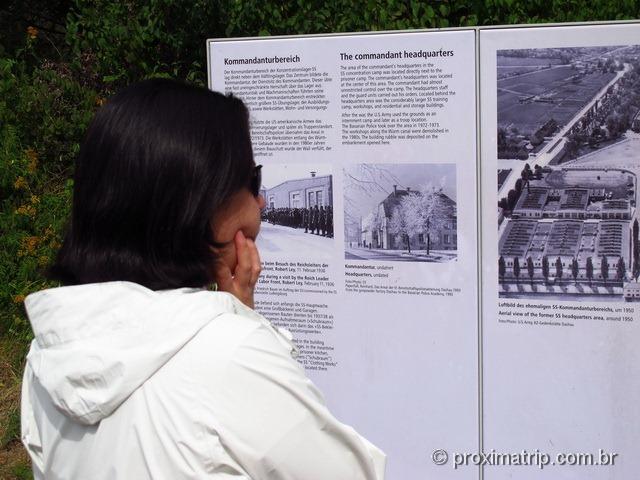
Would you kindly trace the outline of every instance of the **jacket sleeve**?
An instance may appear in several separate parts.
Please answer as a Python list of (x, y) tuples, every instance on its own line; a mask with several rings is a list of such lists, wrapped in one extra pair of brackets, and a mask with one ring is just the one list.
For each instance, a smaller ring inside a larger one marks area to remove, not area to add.
[(36, 420), (34, 416), (34, 407), (31, 400), (34, 378), (33, 371), (27, 361), (23, 376), (21, 395), (21, 440), (31, 459), (33, 475), (36, 480), (44, 479), (43, 470), (44, 465), (43, 458), (43, 449), (42, 442)]
[(222, 419), (227, 440), (233, 443), (230, 453), (253, 479), (296, 480), (379, 480), (384, 478), (385, 456), (380, 450), (358, 434), (354, 429), (339, 422), (329, 411), (320, 392), (306, 376), (302, 368), (292, 357), (284, 342), (270, 326), (263, 325), (256, 329), (239, 345), (225, 370), (224, 391), (227, 405)]

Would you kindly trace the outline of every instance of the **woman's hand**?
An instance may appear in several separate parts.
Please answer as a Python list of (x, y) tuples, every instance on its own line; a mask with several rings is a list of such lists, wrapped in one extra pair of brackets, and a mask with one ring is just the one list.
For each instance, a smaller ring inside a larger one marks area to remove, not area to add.
[(219, 290), (231, 293), (249, 307), (254, 309), (254, 290), (261, 271), (261, 266), (259, 254), (254, 241), (245, 237), (241, 230), (235, 234), (234, 243), (237, 258), (234, 270), (222, 259), (218, 261), (215, 267), (215, 277)]

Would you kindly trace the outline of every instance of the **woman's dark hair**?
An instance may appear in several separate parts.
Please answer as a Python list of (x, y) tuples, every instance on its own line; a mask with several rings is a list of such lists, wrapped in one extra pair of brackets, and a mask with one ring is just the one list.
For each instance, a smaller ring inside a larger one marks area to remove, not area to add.
[(254, 163), (250, 140), (248, 111), (240, 99), (168, 79), (152, 79), (129, 86), (111, 98), (97, 113), (87, 131), (76, 162), (72, 213), (66, 236), (49, 276), (68, 285), (121, 280), (136, 282), (154, 290), (184, 287), (202, 287), (213, 281), (211, 269), (216, 257), (211, 247), (216, 245), (210, 221), (230, 197), (250, 183)]

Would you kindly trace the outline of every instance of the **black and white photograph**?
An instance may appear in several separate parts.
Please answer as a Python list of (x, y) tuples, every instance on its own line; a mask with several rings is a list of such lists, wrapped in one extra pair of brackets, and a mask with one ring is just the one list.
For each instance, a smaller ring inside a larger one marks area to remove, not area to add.
[(640, 301), (640, 251), (637, 200), (637, 179), (640, 172), (640, 45), (616, 45), (607, 47), (589, 47), (501, 50), (497, 51), (497, 96), (498, 216), (499, 248), (498, 269), (499, 295), (504, 298), (549, 298), (565, 300)]
[(457, 259), (456, 164), (368, 164), (353, 164), (344, 168), (344, 229), (345, 259), (354, 260), (429, 262), (449, 262)]
[(261, 214), (261, 230), (256, 243), (262, 253), (285, 254), (303, 254), (308, 257), (329, 258), (333, 252), (334, 223), (333, 218), (333, 178), (330, 165), (322, 164), (269, 164), (262, 167), (262, 182), (261, 193), (265, 200), (265, 206)]

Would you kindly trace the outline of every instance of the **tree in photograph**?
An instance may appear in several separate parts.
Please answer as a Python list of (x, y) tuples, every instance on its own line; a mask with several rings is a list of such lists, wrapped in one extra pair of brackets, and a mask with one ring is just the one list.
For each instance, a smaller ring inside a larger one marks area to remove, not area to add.
[(560, 257), (557, 257), (555, 264), (556, 274), (556, 278), (557, 280), (561, 280), (563, 275), (563, 267), (562, 262)]
[(508, 210), (513, 210), (515, 206), (518, 199), (518, 195), (515, 190), (512, 189), (508, 191), (507, 198), (507, 202)]
[(518, 257), (514, 257), (513, 262), (513, 273), (515, 278), (517, 283), (520, 275), (520, 266)]
[(536, 164), (535, 166), (534, 164), (534, 175), (537, 180), (540, 180), (542, 177), (542, 167)]
[(505, 279), (504, 278), (506, 273), (506, 264), (504, 259), (503, 256), (500, 256), (498, 262), (498, 269), (499, 277), (501, 281)]
[(587, 140), (586, 136), (582, 133), (578, 132), (574, 130), (567, 136), (567, 140), (565, 144), (566, 148), (566, 154), (568, 158), (575, 158), (578, 154), (581, 147)]
[[(528, 192), (529, 190), (529, 180), (532, 178), (533, 174), (530, 167), (528, 163), (526, 163), (524, 168), (521, 172), (521, 178), (518, 180), (522, 180), (521, 187), (522, 188), (526, 187)], [(517, 186), (517, 181), (516, 184)]]
[(613, 73), (615, 70), (615, 64), (614, 60), (610, 57), (608, 57), (605, 63), (604, 68), (604, 72), (607, 73)]
[(533, 261), (530, 255), (527, 259), (526, 263), (527, 271), (530, 281), (531, 284), (533, 284), (533, 279), (535, 272), (534, 262)]
[[(621, 132), (624, 133), (631, 128), (631, 118), (628, 110), (621, 114), (620, 122), (621, 128)], [(628, 104), (625, 104), (624, 107), (628, 107)]]
[(545, 283), (548, 283), (549, 274), (550, 274), (548, 257), (544, 256), (542, 260), (542, 273), (545, 280)]
[(497, 145), (499, 150), (504, 150), (507, 146), (507, 141), (506, 132), (504, 128), (500, 127), (499, 129), (498, 127), (497, 138)]
[(616, 271), (616, 277), (619, 282), (623, 282), (625, 280), (626, 274), (626, 268), (624, 260), (621, 256), (617, 262)]
[(604, 136), (604, 132), (600, 126), (598, 125), (594, 127), (591, 133), (592, 136), (598, 138), (600, 138)]
[(534, 132), (536, 133), (532, 134), (529, 140), (531, 144), (531, 145), (535, 147), (540, 145), (544, 141), (544, 137), (538, 132)]
[(594, 270), (593, 264), (592, 257), (588, 257), (586, 263), (586, 277), (588, 278), (590, 285), (593, 278)]
[(603, 255), (601, 262), (601, 275), (606, 285), (606, 282), (609, 276), (609, 269), (608, 260), (606, 256), (607, 255)]
[(614, 139), (619, 137), (623, 133), (624, 129), (623, 123), (620, 116), (616, 114), (613, 114), (608, 117), (606, 121), (606, 125), (609, 136), (609, 138)]
[(343, 170), (344, 176), (345, 193), (357, 192), (368, 197), (375, 197), (381, 194), (386, 195), (390, 194), (388, 186), (401, 183), (391, 170), (382, 165), (374, 164), (357, 164), (351, 168)]
[(390, 194), (390, 185), (399, 184), (399, 180), (390, 169), (378, 164), (358, 164), (343, 170), (344, 176), (344, 211), (345, 225), (349, 225), (357, 231), (360, 227), (361, 219), (363, 214), (360, 210), (360, 206), (363, 198), (384, 198)]
[(633, 242), (632, 247), (633, 253), (632, 276), (637, 281), (640, 274), (640, 253), (639, 232), (640, 228), (637, 219), (635, 219), (633, 225)]
[(574, 281), (577, 285), (577, 280), (579, 273), (579, 267), (578, 260), (574, 257), (572, 261), (571, 267), (571, 271)]
[(398, 205), (394, 210), (388, 225), (389, 232), (400, 237), (405, 243), (408, 253), (411, 253), (411, 248), (410, 241), (411, 237), (419, 232), (420, 226), (420, 214), (419, 212), (420, 206), (417, 200), (418, 195), (413, 194), (402, 197)]
[(597, 147), (599, 142), (603, 139), (604, 135), (604, 133), (601, 127), (599, 126), (595, 126), (597, 127), (594, 127), (588, 139), (589, 146), (593, 148), (593, 147)]
[(426, 232), (427, 248), (427, 254), (430, 253), (432, 236), (437, 235), (444, 230), (447, 226), (455, 221), (456, 204), (443, 193), (441, 188), (437, 189), (430, 186), (424, 186), (418, 195), (409, 195), (403, 198), (412, 197), (415, 204), (416, 215), (410, 218), (416, 222), (418, 231), (422, 232)]
[(567, 139), (565, 143), (566, 149), (566, 153), (567, 157), (571, 158), (575, 158), (580, 147), (580, 143), (577, 134), (571, 133), (566, 137)]
[(518, 194), (519, 195), (522, 191), (523, 186), (523, 182), (522, 178), (518, 178), (516, 181), (514, 186), (516, 194)]

